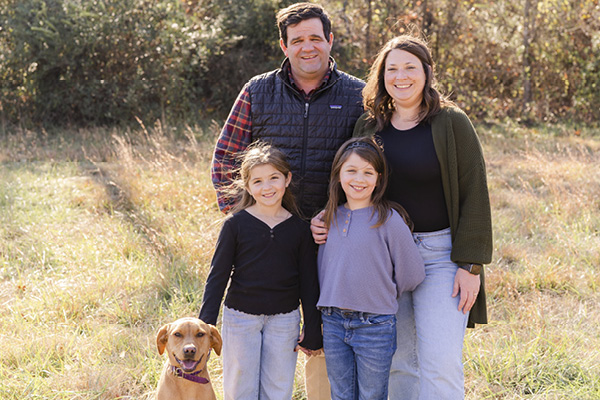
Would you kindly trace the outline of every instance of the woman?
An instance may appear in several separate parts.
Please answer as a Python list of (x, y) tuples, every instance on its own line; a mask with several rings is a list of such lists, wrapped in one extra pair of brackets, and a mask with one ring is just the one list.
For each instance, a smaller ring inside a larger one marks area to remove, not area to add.
[[(398, 202), (406, 209), (414, 224), (413, 236), (425, 263), (426, 278), (415, 291), (400, 296), (397, 317), (397, 350), (393, 360), (389, 390), (391, 399), (464, 399), (464, 383), (462, 351), (466, 326), (487, 322), (482, 264), (490, 263), (492, 255), (492, 239), (491, 216), (484, 161), (480, 142), (468, 117), (452, 103), (443, 97), (435, 87), (434, 66), (430, 51), (424, 41), (411, 36), (400, 36), (389, 41), (380, 51), (371, 69), (363, 95), (366, 112), (355, 125), (354, 136), (376, 135), (383, 145), (386, 157), (391, 169), (387, 194), (390, 200)], [(327, 237), (322, 223), (315, 217), (312, 228), (316, 242), (322, 242)]]

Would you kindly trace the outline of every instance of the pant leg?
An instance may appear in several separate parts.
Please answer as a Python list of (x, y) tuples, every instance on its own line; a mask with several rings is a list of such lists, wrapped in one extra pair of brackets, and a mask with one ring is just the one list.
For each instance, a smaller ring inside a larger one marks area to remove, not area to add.
[(225, 307), (223, 311), (223, 321), (222, 334), (223, 342), (222, 355), (224, 400), (258, 400), (259, 392), (260, 369), (263, 321), (261, 317), (244, 313)]
[(260, 395), (260, 400), (273, 400), (292, 399), (294, 380), (298, 353), (294, 351), (297, 344), (300, 332), (300, 312), (298, 308), (290, 313), (265, 316), (265, 323), (263, 331), (262, 354), (261, 358)]
[(389, 400), (418, 400), (420, 387), (419, 374), (420, 376), (417, 348), (417, 336), (414, 313), (412, 292), (404, 292), (398, 300), (399, 307), (396, 314), (397, 324), (396, 322), (397, 337), (396, 342), (397, 348), (392, 360), (389, 382)]
[(346, 343), (346, 338), (347, 334), (345, 326), (345, 319), (338, 313), (332, 312), (330, 308), (322, 309), (323, 327), (323, 341), (327, 371), (329, 378), (331, 389), (331, 398), (334, 400), (358, 400), (358, 391), (356, 373), (356, 362), (354, 357), (354, 353), (350, 345)]
[(458, 310), (459, 297), (451, 297), (455, 277), (458, 267), (450, 260), (451, 244), (450, 234), (449, 230), (414, 235), (418, 240), (418, 246), (425, 263), (426, 279), (413, 293), (413, 297), (416, 327), (418, 339), (418, 355), (421, 375), (420, 384), (420, 400), (464, 400), (464, 378), (462, 358), (463, 342), (469, 313), (464, 314)]
[(359, 313), (359, 317), (352, 322), (356, 324), (348, 341), (352, 347), (355, 354), (358, 384), (359, 400), (388, 400), (388, 385), (392, 358), (396, 349), (396, 320), (395, 315), (380, 315)]
[(326, 362), (324, 353), (317, 355), (308, 357), (305, 364), (305, 383), (307, 398), (307, 400), (331, 400), (331, 390), (326, 368)]

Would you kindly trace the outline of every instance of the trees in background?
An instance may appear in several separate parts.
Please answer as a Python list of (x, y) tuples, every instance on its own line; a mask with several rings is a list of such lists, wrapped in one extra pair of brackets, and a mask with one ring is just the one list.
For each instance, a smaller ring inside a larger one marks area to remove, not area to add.
[(364, 71), (382, 43), (395, 35), (409, 31), (415, 26), (427, 37), (434, 54), (440, 86), (458, 103), (475, 117), (509, 117), (529, 121), (553, 121), (566, 118), (582, 121), (598, 121), (600, 101), (600, 3), (596, 0), (521, 0), (517, 1), (473, 0), (385, 0), (373, 1), (351, 0), (322, 1), (335, 17), (335, 32), (345, 51), (340, 54), (350, 56), (339, 60), (342, 65), (355, 71)]
[[(0, 3), (0, 115), (4, 121), (55, 124), (110, 124), (130, 121), (135, 117), (148, 120), (188, 121), (209, 116), (224, 117), (244, 82), (253, 75), (278, 67), (282, 59), (275, 20), (275, 11), (292, 3), (286, 0), (5, 0)], [(597, 122), (600, 116), (600, 13), (599, 0), (521, 0), (517, 2), (486, 0), (321, 0), (321, 4), (331, 13), (335, 38), (333, 54), (341, 69), (365, 77), (372, 59), (382, 44), (394, 35), (417, 31), (426, 36), (434, 52), (440, 87), (475, 118), (513, 118), (529, 122), (555, 121), (562, 119)]]

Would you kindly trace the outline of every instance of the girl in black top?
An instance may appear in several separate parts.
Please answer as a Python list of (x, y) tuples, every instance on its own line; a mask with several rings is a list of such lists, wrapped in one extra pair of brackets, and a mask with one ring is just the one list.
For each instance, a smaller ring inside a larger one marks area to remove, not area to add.
[[(297, 210), (292, 194), (287, 189), (291, 181), (291, 172), (284, 154), (268, 144), (256, 143), (246, 152), (241, 165), (239, 181), (234, 189), (238, 192), (237, 206), (226, 220), (220, 233), (206, 284), (200, 318), (207, 323), (216, 324), (223, 295), (229, 281), (223, 314), (223, 383), (225, 399), (291, 398), (298, 348), (308, 354), (322, 348), (321, 321), (316, 305), (319, 295), (315, 247), (308, 224), (296, 215)], [(304, 333), (300, 334), (300, 302), (304, 318)]]

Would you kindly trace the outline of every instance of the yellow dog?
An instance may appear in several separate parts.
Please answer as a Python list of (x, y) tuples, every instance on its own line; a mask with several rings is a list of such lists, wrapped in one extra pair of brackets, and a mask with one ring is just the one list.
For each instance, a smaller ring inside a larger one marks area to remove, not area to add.
[(166, 350), (168, 357), (159, 381), (157, 393), (157, 400), (170, 400), (217, 399), (210, 381), (209, 374), (206, 368), (211, 349), (215, 349), (215, 354), (220, 355), (222, 346), (222, 339), (216, 327), (196, 318), (185, 317), (161, 327), (157, 334), (157, 345), (159, 354), (163, 354)]

